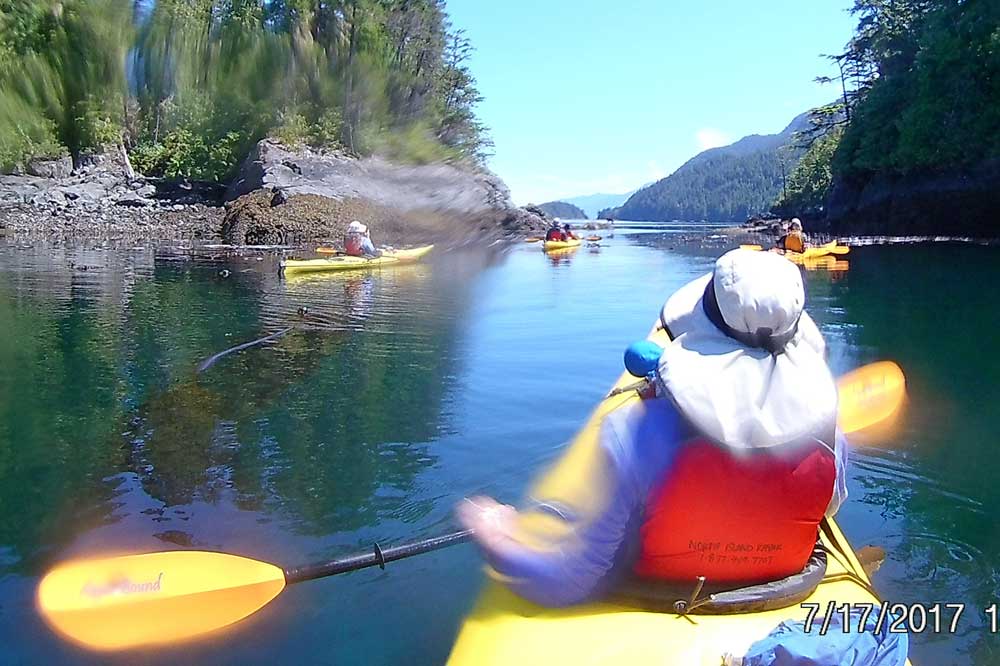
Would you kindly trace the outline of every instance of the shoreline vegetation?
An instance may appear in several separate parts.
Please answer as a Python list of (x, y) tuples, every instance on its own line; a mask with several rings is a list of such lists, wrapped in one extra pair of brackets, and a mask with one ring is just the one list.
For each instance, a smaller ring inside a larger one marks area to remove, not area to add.
[[(0, 0), (0, 175), (0, 227), (0, 233), (52, 235), (162, 234), (248, 243), (259, 242), (301, 243), (339, 237), (350, 218), (361, 217), (385, 228), (378, 242), (403, 243), (409, 236), (457, 239), (480, 235), (494, 237), (543, 229), (546, 221), (536, 213), (513, 206), (507, 187), (483, 165), (493, 143), (474, 112), (481, 98), (467, 64), (473, 48), (462, 32), (451, 27), (443, 0), (346, 0), (342, 2), (181, 0), (126, 3), (119, 0)], [(440, 184), (445, 172), (464, 187), (427, 191), (428, 182)], [(368, 176), (374, 165), (381, 177), (381, 188)], [(399, 194), (419, 191), (424, 195), (404, 202)], [(264, 154), (282, 152), (283, 164)], [(226, 195), (211, 191), (211, 183), (220, 184)], [(257, 185), (235, 191), (238, 181)], [(172, 190), (188, 190), (180, 201)]]
[[(0, 175), (0, 235), (59, 237), (82, 235), (202, 239), (236, 244), (296, 244), (337, 240), (352, 218), (371, 223), (380, 243), (463, 242), (538, 234), (556, 217), (579, 216), (579, 210), (559, 201), (519, 209), (502, 181), (484, 167), (493, 143), (474, 111), (481, 98), (467, 63), (474, 46), (449, 22), (444, 0), (263, 1), (173, 0), (127, 3), (116, 0), (0, 0)], [(619, 207), (600, 211), (599, 219), (634, 214), (650, 221), (669, 221), (681, 215), (735, 224), (772, 203), (765, 217), (802, 218), (813, 234), (997, 238), (1000, 186), (1000, 4), (984, 0), (950, 3), (939, 0), (854, 0), (857, 29), (842, 53), (831, 55), (838, 68), (838, 101), (803, 114), (779, 135), (746, 137), (733, 145), (700, 153), (669, 177), (640, 189)]]
[(773, 212), (814, 221), (828, 233), (998, 237), (997, 212), (1000, 208), (1000, 4), (983, 0), (958, 3), (935, 0), (855, 0), (853, 12), (858, 18), (857, 30), (843, 52), (829, 57), (840, 66), (841, 100), (811, 112), (812, 129), (803, 136), (806, 153), (790, 175), (786, 196), (778, 201)]
[[(854, 0), (851, 11), (859, 23), (842, 53), (827, 56), (838, 65), (839, 77), (817, 79), (836, 88), (838, 100), (809, 112), (804, 127), (796, 127), (786, 143), (777, 147), (743, 145), (771, 137), (749, 136), (733, 145), (700, 153), (671, 176), (639, 190), (624, 205), (599, 212), (599, 218), (641, 214), (646, 220), (669, 221), (681, 212), (721, 223), (737, 223), (754, 215), (801, 218), (814, 231), (844, 235), (997, 237), (1000, 206), (1000, 3), (982, 0), (957, 3), (940, 0)], [(759, 202), (760, 192), (771, 192), (770, 204)], [(720, 193), (707, 197), (709, 180)]]

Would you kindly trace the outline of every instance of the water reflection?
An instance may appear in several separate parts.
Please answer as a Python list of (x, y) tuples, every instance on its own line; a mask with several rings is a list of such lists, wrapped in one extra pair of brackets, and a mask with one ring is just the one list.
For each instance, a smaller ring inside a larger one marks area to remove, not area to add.
[[(276, 515), (298, 532), (321, 534), (355, 530), (389, 513), (400, 520), (415, 520), (428, 512), (428, 501), (411, 499), (414, 475), (434, 464), (435, 457), (423, 444), (442, 430), (442, 408), (455, 371), (457, 331), (471, 275), (481, 269), (482, 258), (446, 260), (439, 275), (428, 265), (283, 283), (265, 265), (247, 272), (234, 266), (227, 280), (215, 265), (153, 260), (149, 252), (125, 262), (117, 251), (69, 258), (49, 252), (6, 251), (14, 256), (0, 268), (0, 411), (0, 542), (4, 547), (0, 571), (38, 571), (36, 558), (58, 554), (78, 535), (124, 520), (144, 534), (179, 545), (216, 542), (217, 534), (198, 532), (184, 507), (232, 502), (238, 509)], [(225, 356), (199, 376), (193, 370), (208, 355), (289, 326), (294, 330), (271, 343)], [(91, 535), (86, 541), (104, 549), (116, 545)], [(136, 492), (148, 498), (136, 503), (128, 498)]]
[[(622, 349), (647, 331), (664, 299), (681, 284), (706, 271), (727, 245), (695, 228), (678, 226), (622, 230), (596, 254), (582, 249), (555, 269), (536, 245), (521, 246), (508, 256), (443, 251), (426, 264), (279, 281), (273, 259), (219, 257), (214, 264), (178, 260), (143, 250), (0, 247), (0, 614), (0, 663), (104, 662), (64, 646), (39, 625), (30, 604), (36, 577), (51, 561), (90, 551), (202, 547), (242, 553), (286, 565), (343, 553), (375, 539), (398, 542), (447, 530), (451, 506), (461, 495), (484, 491), (514, 501), (537, 470), (550, 463), (621, 368)], [(989, 350), (1000, 322), (996, 248), (930, 245), (853, 248), (848, 271), (806, 270), (807, 307), (828, 339), (831, 364), (837, 375), (874, 360), (893, 359), (906, 371), (910, 401), (891, 437), (856, 442), (850, 473), (850, 498), (839, 519), (855, 546), (880, 545), (889, 553), (874, 583), (893, 602), (967, 602), (968, 614), (958, 634), (914, 636), (915, 664), (995, 664), (999, 641), (982, 633), (982, 609), (999, 595), (1000, 532), (988, 514), (999, 499), (995, 405), (1000, 397), (1000, 359)], [(209, 642), (141, 658), (156, 663), (248, 663), (252, 661), (350, 663), (441, 663), (478, 583), (478, 561), (471, 549), (454, 549), (390, 569), (297, 586), (251, 621)], [(278, 340), (223, 357), (201, 375), (194, 370), (212, 354), (290, 327)]]

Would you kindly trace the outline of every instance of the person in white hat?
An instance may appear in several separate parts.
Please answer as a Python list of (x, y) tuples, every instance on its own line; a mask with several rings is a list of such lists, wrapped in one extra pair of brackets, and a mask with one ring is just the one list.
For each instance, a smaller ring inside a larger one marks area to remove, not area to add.
[[(816, 326), (803, 310), (805, 295), (799, 268), (778, 255), (736, 249), (718, 259), (712, 272), (680, 288), (664, 305), (660, 318), (672, 340), (655, 361), (645, 342), (640, 352), (654, 362), (646, 363), (655, 389), (604, 416), (593, 468), (586, 471), (585, 499), (557, 504), (542, 497), (531, 510), (557, 514), (566, 527), (552, 544), (527, 543), (518, 530), (518, 511), (486, 497), (471, 498), (457, 507), (459, 522), (471, 529), (494, 573), (518, 594), (542, 605), (562, 606), (590, 599), (613, 586), (621, 575), (693, 589), (699, 576), (720, 590), (795, 577), (811, 560), (823, 515), (832, 515), (846, 496), (844, 473), (846, 445), (836, 428), (837, 388), (825, 360), (825, 344)], [(634, 366), (637, 356), (625, 360)]]
[(348, 225), (344, 239), (345, 253), (351, 256), (374, 258), (382, 255), (375, 247), (370, 237), (370, 233), (368, 227), (355, 219)]
[(776, 244), (777, 249), (784, 251), (796, 252), (801, 253), (808, 247), (808, 242), (803, 230), (802, 222), (797, 218), (792, 218), (787, 233), (780, 238)]

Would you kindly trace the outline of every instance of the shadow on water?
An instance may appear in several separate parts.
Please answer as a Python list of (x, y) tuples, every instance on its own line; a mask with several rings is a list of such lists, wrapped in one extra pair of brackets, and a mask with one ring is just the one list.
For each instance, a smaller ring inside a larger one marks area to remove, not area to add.
[[(218, 278), (216, 267), (144, 260), (128, 267), (136, 277), (120, 290), (121, 275), (108, 257), (90, 256), (94, 267), (85, 272), (47, 255), (41, 262), (8, 263), (0, 289), (0, 324), (2, 331), (0, 391), (0, 573), (37, 573), (50, 558), (77, 552), (220, 543), (211, 521), (193, 519), (191, 514), (224, 502), (304, 534), (324, 535), (355, 531), (389, 514), (401, 521), (416, 521), (429, 512), (429, 503), (413, 491), (413, 477), (436, 460), (425, 445), (443, 428), (443, 411), (455, 358), (455, 337), (470, 277), (482, 268), (482, 257), (453, 258), (437, 270), (431, 265), (292, 283), (258, 271)], [(199, 376), (193, 372), (199, 361), (216, 351), (289, 325), (295, 329), (269, 345), (225, 357)], [(127, 531), (109, 528), (127, 522)]]
[(881, 359), (897, 360), (907, 375), (909, 402), (894, 440), (871, 449), (860, 449), (853, 458), (851, 496), (841, 524), (857, 546), (872, 542), (888, 549), (888, 560), (875, 577), (876, 586), (892, 601), (912, 603), (966, 603), (966, 610), (955, 634), (924, 632), (914, 637), (915, 663), (995, 663), (1000, 655), (1000, 641), (988, 632), (983, 610), (1000, 598), (1000, 528), (989, 515), (1000, 502), (1000, 487), (994, 482), (1000, 472), (1000, 458), (994, 454), (998, 424), (995, 405), (1000, 404), (1000, 359), (990, 347), (1000, 324), (1000, 285), (995, 278), (997, 248), (953, 244), (853, 248), (850, 271), (837, 281), (812, 273), (809, 281), (811, 306), (831, 346), (831, 363), (837, 371)]

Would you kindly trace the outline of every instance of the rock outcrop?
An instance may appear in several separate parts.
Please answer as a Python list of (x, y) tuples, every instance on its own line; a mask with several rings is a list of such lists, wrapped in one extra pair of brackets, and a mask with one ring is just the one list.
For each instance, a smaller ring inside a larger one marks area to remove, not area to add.
[(78, 236), (167, 240), (185, 238), (217, 240), (221, 224), (221, 192), (219, 186), (147, 179), (135, 175), (122, 152), (112, 149), (107, 152), (81, 156), (75, 170), (69, 158), (28, 161), (22, 174), (0, 176), (0, 233), (17, 236), (71, 237)]
[(841, 235), (936, 235), (982, 237), (995, 238), (1000, 236), (1000, 160), (992, 160), (957, 171), (902, 175), (879, 175), (869, 178), (839, 178), (833, 183), (827, 202), (825, 226), (830, 233)]
[(266, 139), (258, 144), (227, 191), (228, 205), (222, 236), (234, 244), (296, 243), (317, 240), (339, 240), (346, 225), (354, 218), (371, 225), (377, 243), (411, 243), (430, 240), (459, 242), (470, 236), (496, 236), (537, 231), (545, 227), (545, 218), (537, 213), (513, 206), (507, 186), (497, 177), (482, 169), (444, 164), (418, 165), (396, 165), (376, 156), (361, 159), (334, 152), (318, 152), (304, 148), (293, 151)]

